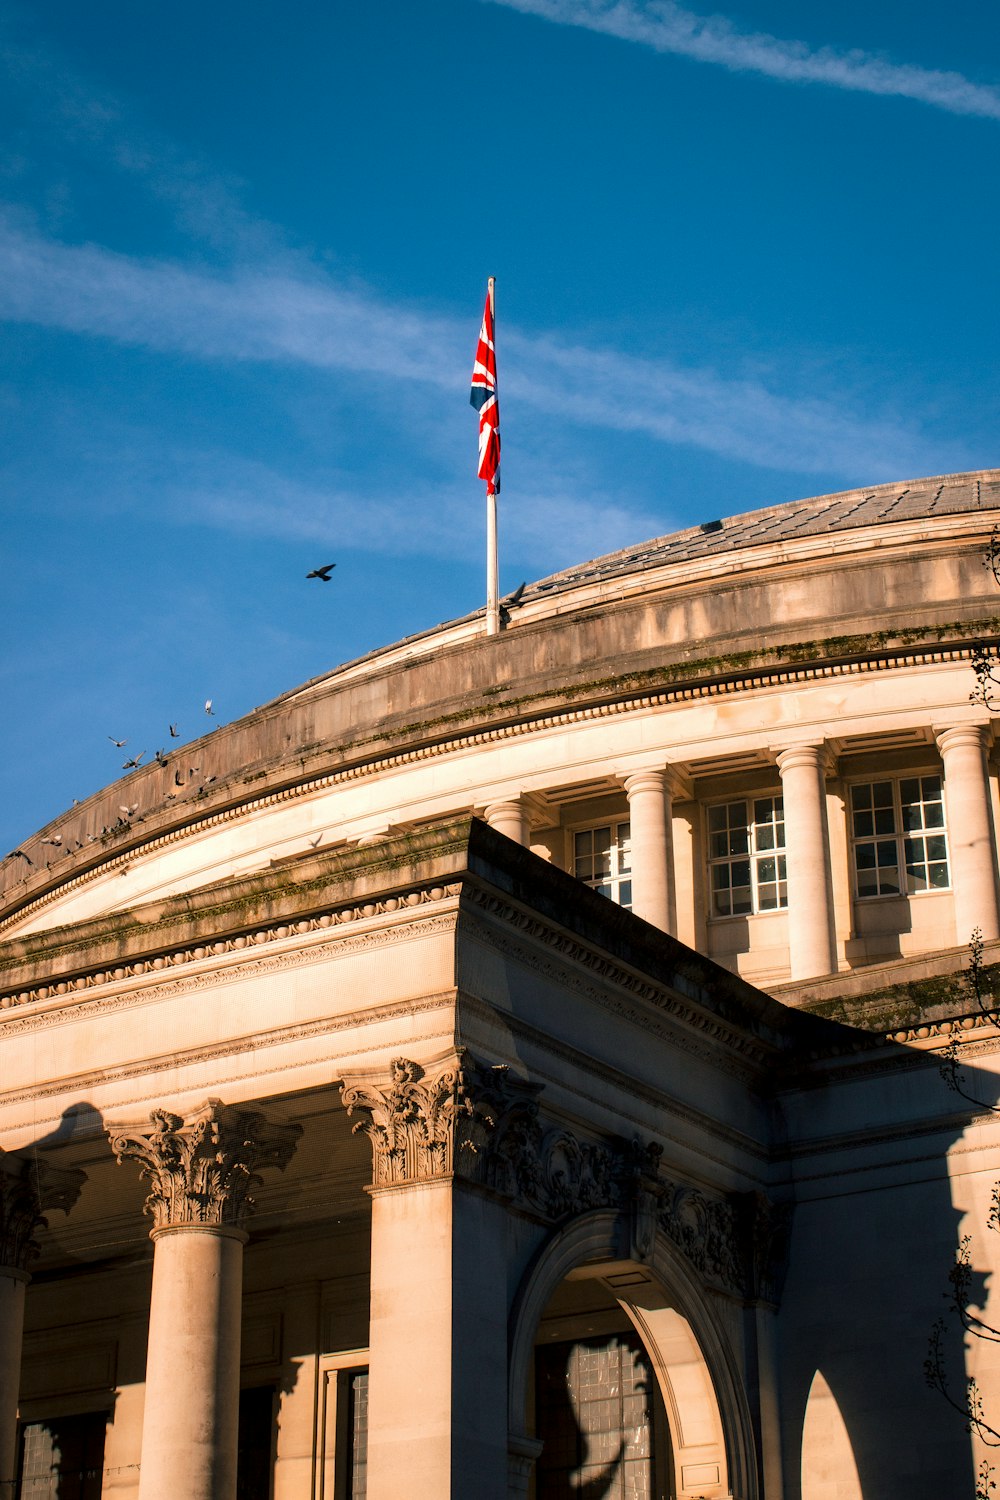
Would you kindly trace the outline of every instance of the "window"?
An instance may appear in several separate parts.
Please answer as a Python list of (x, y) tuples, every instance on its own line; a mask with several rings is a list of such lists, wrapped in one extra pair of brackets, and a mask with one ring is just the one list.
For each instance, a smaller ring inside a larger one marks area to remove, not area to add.
[(908, 894), (946, 888), (950, 884), (941, 778), (939, 774), (857, 784), (851, 787), (851, 811), (857, 896), (862, 897)]
[(536, 1468), (537, 1500), (562, 1500), (566, 1497), (600, 1496), (602, 1500), (648, 1500), (667, 1493), (666, 1469), (669, 1445), (665, 1413), (649, 1359), (634, 1331), (536, 1347), (536, 1429), (544, 1444)]
[(365, 1500), (367, 1493), (368, 1380), (368, 1370), (355, 1370), (347, 1373), (348, 1420), (348, 1461), (349, 1465), (348, 1494), (351, 1500)]
[(626, 821), (578, 831), (574, 835), (574, 873), (576, 877), (625, 908), (630, 909), (632, 897), (631, 876), (630, 824)]
[(19, 1500), (98, 1500), (101, 1495), (107, 1413), (103, 1412), (61, 1417), (26, 1424), (22, 1430)]
[(721, 917), (778, 910), (787, 906), (786, 870), (783, 802), (781, 797), (770, 796), (718, 804), (708, 808), (709, 855), (712, 916)]

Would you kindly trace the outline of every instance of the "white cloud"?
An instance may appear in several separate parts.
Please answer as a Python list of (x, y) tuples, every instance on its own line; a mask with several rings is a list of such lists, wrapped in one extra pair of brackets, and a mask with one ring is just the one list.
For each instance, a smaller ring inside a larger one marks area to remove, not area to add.
[(490, 0), (499, 5), (561, 24), (603, 33), (660, 51), (718, 65), (734, 72), (752, 72), (787, 82), (818, 83), (852, 91), (911, 99), (957, 114), (1000, 119), (1000, 90), (974, 82), (955, 72), (934, 70), (893, 62), (858, 49), (841, 51), (828, 47), (813, 50), (801, 41), (781, 39), (770, 34), (742, 32), (722, 15), (700, 16), (668, 0), (540, 0)]
[[(47, 239), (22, 222), (0, 217), (0, 317), (209, 361), (276, 362), (343, 375), (377, 377), (385, 390), (387, 377), (413, 391), (423, 387), (461, 395), (467, 387), (474, 333), (469, 323), (388, 304), (371, 293), (345, 289), (306, 262), (282, 262), (220, 274), (167, 262), (132, 258), (95, 245), (73, 246)], [(621, 351), (574, 346), (570, 337), (539, 336), (508, 326), (502, 333), (501, 395), (508, 405), (557, 417), (561, 430), (570, 424), (642, 435), (657, 442), (688, 445), (732, 459), (794, 473), (864, 473), (873, 480), (935, 470), (944, 455), (904, 422), (857, 411), (835, 394), (803, 397), (771, 391), (760, 380), (726, 377), (709, 368), (681, 367), (667, 358), (639, 357)]]
[[(226, 454), (181, 454), (165, 462), (173, 470), (162, 498), (165, 512), (176, 524), (193, 524), (331, 547), (335, 553), (357, 550), (398, 557), (420, 556), (478, 564), (483, 552), (482, 499), (475, 484), (445, 486), (411, 485), (405, 495), (388, 499), (341, 485), (293, 479), (264, 464), (245, 462)], [(564, 480), (501, 498), (501, 528), (505, 564), (541, 574), (574, 564), (582, 556), (597, 556), (663, 533), (666, 518), (595, 491), (566, 493)]]

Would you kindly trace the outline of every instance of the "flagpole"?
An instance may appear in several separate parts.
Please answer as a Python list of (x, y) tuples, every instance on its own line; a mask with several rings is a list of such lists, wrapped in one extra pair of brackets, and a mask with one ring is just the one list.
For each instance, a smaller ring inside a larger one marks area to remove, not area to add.
[[(488, 484), (486, 526), (486, 635), (494, 635), (500, 633), (498, 558), (497, 516), (496, 495)], [(488, 282), (488, 295), (495, 338), (495, 278), (489, 277)]]

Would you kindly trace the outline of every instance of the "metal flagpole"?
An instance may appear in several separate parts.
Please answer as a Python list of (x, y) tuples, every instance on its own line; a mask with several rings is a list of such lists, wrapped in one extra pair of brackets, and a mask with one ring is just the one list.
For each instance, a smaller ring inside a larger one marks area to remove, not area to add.
[[(487, 599), (486, 606), (486, 631), (488, 635), (498, 634), (500, 630), (498, 562), (497, 513), (496, 495), (491, 485), (487, 485), (486, 580)], [(489, 277), (488, 282), (488, 296), (495, 341), (495, 278)]]

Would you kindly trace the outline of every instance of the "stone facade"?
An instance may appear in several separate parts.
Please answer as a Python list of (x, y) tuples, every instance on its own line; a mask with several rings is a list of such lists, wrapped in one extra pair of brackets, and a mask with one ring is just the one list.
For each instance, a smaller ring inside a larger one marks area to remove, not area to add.
[[(0, 869), (0, 1496), (303, 1500), (647, 1494), (681, 1500), (932, 1500), (972, 1492), (980, 1443), (923, 1376), (928, 1342), (964, 1237), (975, 1306), (990, 1320), (993, 1183), (1000, 1177), (999, 1056), (988, 982), (999, 951), (994, 718), (969, 698), (978, 643), (1000, 638), (1000, 599), (981, 560), (1000, 510), (1000, 477), (989, 473), (827, 497), (681, 534), (531, 586), (493, 638), (477, 616), (339, 669), (72, 809)], [(970, 1375), (1000, 1421), (1000, 1373), (990, 1343), (963, 1340), (946, 1323), (941, 1368), (953, 1395)], [(961, 977), (974, 931), (985, 943), (978, 995)]]

